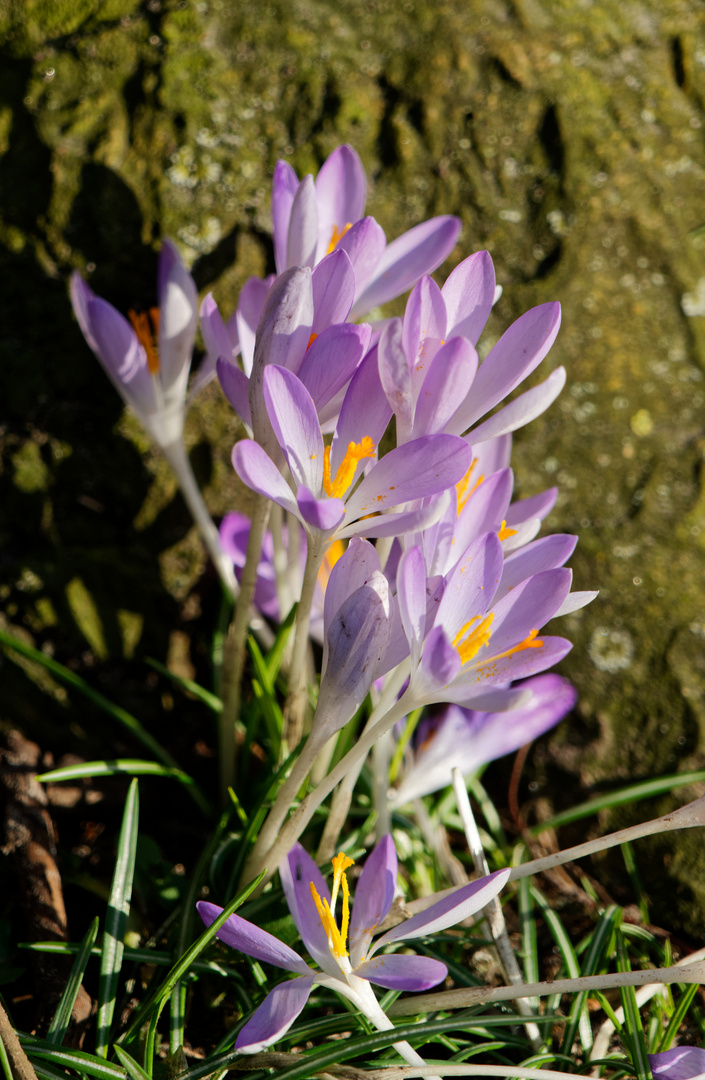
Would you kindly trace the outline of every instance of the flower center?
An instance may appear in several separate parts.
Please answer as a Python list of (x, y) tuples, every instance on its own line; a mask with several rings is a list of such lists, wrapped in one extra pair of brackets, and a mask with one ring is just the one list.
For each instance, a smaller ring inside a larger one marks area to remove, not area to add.
[[(330, 907), (325, 898), (321, 898), (311, 881), (310, 886), (311, 894), (328, 939), (331, 951), (336, 958), (341, 959), (347, 955), (346, 947), (349, 924), (349, 888), (345, 871), (354, 864), (353, 860), (340, 852), (332, 861), (334, 876)], [(342, 906), (341, 925), (339, 930), (335, 920), (334, 913), (337, 894), (342, 884), (343, 895)]]
[(468, 470), (461, 480), (456, 484), (456, 488), (458, 504), (458, 514), (461, 513), (471, 496), (474, 492), (484, 480), (484, 476), (480, 475), (474, 483), (472, 483), (472, 475), (478, 463), (478, 459), (474, 457)]
[(530, 648), (542, 648), (544, 644), (543, 640), (538, 638), (539, 629), (532, 629), (525, 639), (521, 642), (502, 653), (494, 655), (490, 658), (479, 662), (478, 667), (488, 663), (494, 663), (500, 659), (505, 658)]
[(481, 619), (478, 615), (464, 625), (454, 638), (452, 642), (460, 657), (462, 664), (464, 664), (475, 656), (482, 647), (488, 644), (491, 634), (491, 625), (494, 617), (492, 612)]
[(159, 308), (152, 308), (147, 312), (137, 312), (131, 309), (127, 315), (139, 341), (145, 349), (148, 367), (151, 374), (155, 375), (159, 373), (160, 365), (156, 342), (159, 330)]
[(498, 539), (501, 541), (505, 540), (512, 536), (516, 535), (517, 531), (508, 527), (507, 526), (506, 520), (503, 519), (500, 529), (498, 532)]
[(347, 492), (353, 481), (358, 464), (362, 459), (374, 456), (377, 448), (370, 436), (364, 436), (360, 443), (350, 442), (344, 457), (337, 470), (335, 478), (331, 481), (331, 473), (330, 458), (331, 450), (330, 446), (326, 446), (324, 452), (323, 475), (323, 487), (325, 492), (329, 497), (342, 498)]
[(340, 241), (352, 227), (353, 223), (349, 222), (344, 225), (344, 226), (340, 232), (335, 224), (333, 229), (330, 242), (326, 252), (326, 256), (334, 251)]

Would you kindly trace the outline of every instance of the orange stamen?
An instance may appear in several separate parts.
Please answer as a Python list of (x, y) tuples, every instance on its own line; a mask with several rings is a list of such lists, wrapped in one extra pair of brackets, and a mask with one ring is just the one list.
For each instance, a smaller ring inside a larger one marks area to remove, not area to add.
[(349, 222), (344, 225), (344, 227), (339, 231), (336, 225), (333, 226), (333, 230), (330, 242), (326, 252), (326, 256), (334, 251), (340, 241), (352, 227), (353, 223)]
[(498, 532), (498, 539), (502, 541), (516, 534), (518, 531), (507, 527), (506, 520), (503, 519), (500, 530)]
[(318, 337), (318, 333), (312, 332), (309, 339), (307, 346), (307, 351)]
[(494, 617), (493, 613), (489, 613), (481, 621), (478, 615), (464, 625), (454, 638), (452, 643), (458, 652), (462, 663), (464, 664), (475, 656), (481, 648), (489, 642), (491, 634), (490, 628)]
[(323, 477), (323, 487), (326, 494), (330, 497), (341, 498), (345, 495), (352, 483), (359, 463), (364, 458), (373, 457), (377, 449), (370, 436), (364, 436), (360, 443), (350, 442), (344, 457), (337, 470), (334, 480), (331, 480), (330, 451), (330, 446), (326, 446), (324, 452)]
[(158, 335), (159, 321), (159, 308), (151, 308), (149, 313), (130, 310), (127, 315), (139, 341), (145, 350), (149, 372), (154, 375), (158, 374), (160, 369), (159, 357), (155, 344), (155, 339)]
[[(355, 863), (352, 859), (340, 852), (332, 861), (334, 872), (334, 878), (330, 904), (318, 894), (312, 881), (310, 885), (310, 891), (333, 953), (339, 959), (347, 955), (346, 945), (349, 926), (349, 888), (345, 871)], [(338, 892), (341, 885), (343, 894), (341, 924), (339, 930), (333, 914)]]
[(344, 543), (340, 540), (336, 540), (330, 546), (325, 553), (321, 567), (318, 574), (318, 583), (322, 591), (325, 592), (332, 569), (343, 554), (345, 550)]
[(493, 663), (500, 659), (505, 658), (530, 648), (540, 648), (544, 646), (544, 641), (538, 638), (538, 629), (532, 629), (529, 634), (523, 641), (509, 649), (486, 660), (481, 661), (480, 665), (488, 663)]
[(472, 474), (477, 464), (478, 459), (474, 457), (468, 470), (461, 480), (456, 485), (456, 490), (458, 502), (458, 513), (460, 514), (474, 492), (484, 480), (484, 475), (480, 475), (472, 487), (470, 488)]

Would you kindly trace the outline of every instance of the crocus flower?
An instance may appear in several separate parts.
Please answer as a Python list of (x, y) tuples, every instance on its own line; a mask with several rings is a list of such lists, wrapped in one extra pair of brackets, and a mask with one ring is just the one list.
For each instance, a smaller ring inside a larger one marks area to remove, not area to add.
[[(297, 842), (279, 868), (287, 904), (306, 949), (322, 971), (316, 972), (297, 953), (270, 934), (237, 915), (232, 915), (217, 933), (221, 941), (247, 955), (295, 973), (298, 977), (275, 987), (240, 1032), (235, 1045), (241, 1052), (254, 1053), (270, 1045), (283, 1036), (303, 1009), (315, 983), (335, 990), (352, 1002), (380, 1030), (392, 1027), (380, 1007), (369, 983), (400, 991), (423, 991), (436, 985), (447, 976), (446, 965), (429, 957), (404, 954), (378, 955), (385, 946), (440, 932), (481, 910), (502, 889), (510, 873), (504, 869), (451, 892), (422, 912), (406, 920), (372, 941), (391, 908), (395, 893), (397, 874), (397, 857), (392, 838), (388, 834), (381, 839), (367, 859), (355, 891), (355, 902), (351, 915), (346, 872), (354, 863), (341, 852), (332, 860), (334, 873), (332, 894), (313, 860)], [(223, 909), (203, 900), (196, 905), (205, 925), (210, 925)], [(336, 916), (336, 903), (342, 893), (340, 921)]]
[(197, 292), (192, 278), (184, 266), (174, 245), (166, 239), (160, 251), (158, 269), (158, 308), (139, 314), (131, 312), (129, 321), (107, 302), (96, 296), (77, 272), (71, 277), (71, 295), (74, 312), (86, 340), (116, 388), (157, 444), (164, 448), (180, 440), (183, 430), (185, 398), (197, 321)]
[(407, 767), (401, 784), (389, 794), (390, 803), (398, 806), (450, 785), (452, 768), (459, 768), (463, 776), (470, 776), (482, 765), (512, 752), (554, 727), (573, 707), (577, 698), (576, 692), (569, 682), (559, 676), (551, 674), (538, 676), (526, 681), (520, 689), (532, 692), (528, 703), (501, 713), (488, 713), (451, 705), (421, 723), (415, 734), (413, 749), (407, 755)]
[(653, 1075), (660, 1080), (700, 1080), (701, 1077), (705, 1077), (705, 1050), (697, 1047), (678, 1047), (665, 1052), (648, 1055), (649, 1062)]
[(460, 232), (460, 220), (451, 216), (439, 216), (416, 226), (388, 245), (383, 230), (372, 217), (363, 217), (366, 199), (366, 181), (363, 167), (357, 153), (345, 144), (333, 151), (321, 168), (315, 181), (310, 174), (300, 181), (292, 167), (280, 160), (274, 171), (272, 202), (275, 261), (279, 273), (293, 266), (314, 266), (332, 251), (343, 250), (349, 256), (355, 275), (355, 301), (351, 317), (356, 318), (406, 292), (422, 275), (435, 270), (451, 251)]

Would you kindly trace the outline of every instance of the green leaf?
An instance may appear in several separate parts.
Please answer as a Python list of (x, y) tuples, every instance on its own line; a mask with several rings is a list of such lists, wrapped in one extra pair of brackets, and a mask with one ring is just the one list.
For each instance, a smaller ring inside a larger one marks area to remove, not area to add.
[(161, 764), (155, 762), (128, 758), (130, 759), (102, 760), (79, 763), (52, 770), (36, 777), (42, 782), (58, 782), (83, 778), (122, 774), (137, 776), (141, 775), (162, 776), (176, 779), (185, 786), (201, 810), (209, 817), (213, 815), (213, 808), (191, 776), (178, 768)]
[[(540, 974), (538, 959), (538, 943), (536, 921), (534, 914), (529, 878), (519, 879), (519, 911), (522, 929), (522, 946), (524, 973), (524, 982), (529, 983), (539, 982)], [(537, 1012), (539, 1007), (539, 999), (534, 997), (527, 1000), (533, 1011)]]
[(223, 707), (222, 700), (215, 694), (209, 691), (194, 681), (176, 674), (167, 667), (155, 659), (147, 657), (146, 662), (157, 671), (187, 692), (195, 697), (213, 711), (217, 713), (221, 712)]
[(70, 1021), (72, 1011), (98, 931), (99, 921), (96, 916), (82, 942), (73, 964), (67, 985), (63, 993), (57, 1009), (48, 1029), (46, 1037), (47, 1042), (61, 1045)]
[[(621, 986), (620, 992), (625, 1018), (623, 1036), (629, 1049), (638, 1080), (653, 1080), (648, 1060), (648, 1054), (643, 1032), (635, 988), (631, 986)], [(627, 972), (631, 970), (625, 939), (620, 932), (617, 937), (617, 964), (619, 972)]]
[[(604, 911), (591, 936), (589, 950), (584, 962), (581, 974), (585, 976), (596, 975), (605, 964), (610, 944), (613, 938), (614, 932), (621, 922), (622, 910), (612, 905)], [(585, 990), (575, 995), (564, 1033), (561, 1048), (563, 1054), (570, 1055), (580, 1023), (585, 1017), (589, 1021), (586, 1006), (588, 995)]]
[(64, 683), (76, 689), (125, 728), (160, 761), (169, 767), (176, 768), (176, 762), (145, 729), (138, 720), (125, 710), (116, 705), (99, 692), (92, 688), (86, 681), (57, 661), (0, 629), (0, 644), (41, 665)]
[(668, 1025), (661, 1038), (656, 1052), (662, 1052), (668, 1050), (684, 1019), (688, 1009), (695, 996), (700, 988), (698, 984), (694, 983), (682, 988), (682, 993), (679, 1001), (669, 1021)]
[(83, 1051), (63, 1048), (53, 1046), (45, 1041), (32, 1036), (21, 1035), (20, 1040), (28, 1056), (32, 1060), (38, 1057), (47, 1060), (60, 1067), (73, 1069), (79, 1073), (95, 1077), (99, 1080), (125, 1080), (125, 1073), (122, 1068), (101, 1058)]
[(96, 1042), (96, 1050), (103, 1058), (107, 1056), (111, 1025), (115, 1007), (115, 1001), (123, 956), (125, 934), (132, 890), (138, 831), (139, 807), (138, 780), (130, 782), (118, 843), (116, 866), (112, 883), (103, 936), (100, 977), (98, 992), (98, 1008)]
[[(581, 975), (580, 966), (575, 951), (568, 935), (559, 917), (539, 891), (532, 886), (531, 894), (538, 905), (541, 909), (542, 915), (560, 951), (569, 977), (577, 978)], [(586, 1010), (581, 1010), (579, 1017), (578, 1025), (580, 1041), (584, 1050), (588, 1050), (592, 1045), (592, 1034), (590, 1020)]]
[(118, 1059), (125, 1069), (128, 1075), (133, 1080), (151, 1080), (149, 1075), (120, 1045), (115, 1045), (113, 1048)]
[(5, 1042), (0, 1038), (0, 1066), (4, 1074), (5, 1080), (14, 1080), (11, 1068), (10, 1063), (4, 1043)]

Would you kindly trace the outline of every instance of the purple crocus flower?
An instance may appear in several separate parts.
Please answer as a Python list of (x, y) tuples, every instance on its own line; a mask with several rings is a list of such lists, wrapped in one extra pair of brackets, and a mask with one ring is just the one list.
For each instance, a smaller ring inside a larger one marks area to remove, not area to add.
[(176, 248), (169, 240), (165, 240), (160, 251), (158, 269), (158, 308), (143, 314), (131, 312), (129, 321), (107, 302), (95, 295), (76, 271), (71, 277), (71, 295), (74, 312), (86, 340), (123, 399), (133, 410), (156, 443), (163, 448), (179, 443), (183, 430), (186, 392), (197, 322), (197, 293), (193, 280), (183, 264)]
[(549, 674), (528, 679), (519, 689), (532, 692), (528, 703), (501, 713), (489, 713), (450, 705), (434, 716), (422, 722), (415, 734), (414, 749), (407, 755), (410, 759), (400, 786), (390, 793), (390, 803), (398, 806), (450, 785), (452, 768), (459, 768), (464, 777), (471, 775), (482, 765), (512, 752), (554, 727), (573, 707), (577, 698), (576, 692), (569, 682), (557, 675)]
[(679, 1047), (660, 1053), (648, 1055), (649, 1062), (653, 1075), (660, 1080), (699, 1080), (705, 1076), (705, 1050), (697, 1047)]
[(301, 520), (310, 538), (322, 545), (354, 535), (389, 536), (424, 527), (436, 516), (433, 506), (387, 514), (387, 510), (434, 495), (454, 485), (467, 470), (472, 454), (462, 438), (446, 435), (427, 436), (396, 449), (377, 462), (377, 446), (389, 420), (389, 407), (379, 391), (379, 378), (373, 353), (356, 370), (343, 402), (331, 445), (324, 447), (321, 426), (313, 398), (301, 381), (289, 369), (268, 365), (263, 370), (263, 394), (269, 422), (292, 477), (292, 486), (285, 480), (280, 469), (257, 441), (241, 440), (233, 449), (233, 465), (241, 480), (255, 491), (275, 502)]
[[(510, 873), (504, 869), (451, 892), (422, 912), (406, 920), (373, 941), (373, 937), (389, 913), (394, 898), (397, 878), (397, 857), (392, 838), (388, 834), (381, 839), (367, 859), (355, 891), (355, 902), (351, 915), (346, 872), (354, 863), (341, 852), (333, 860), (334, 876), (332, 894), (315, 862), (297, 842), (280, 867), (280, 876), (288, 906), (306, 948), (322, 971), (316, 972), (288, 946), (260, 928), (235, 914), (231, 916), (217, 933), (221, 941), (247, 955), (295, 973), (298, 977), (275, 987), (238, 1035), (235, 1048), (245, 1053), (254, 1053), (276, 1042), (287, 1031), (303, 1009), (315, 984), (326, 986), (347, 998), (380, 1030), (392, 1027), (379, 1005), (370, 984), (401, 991), (422, 991), (437, 985), (447, 975), (446, 965), (432, 958), (406, 954), (378, 955), (385, 946), (440, 932), (481, 910), (502, 889)], [(196, 905), (205, 925), (210, 925), (223, 909), (203, 900)], [(341, 919), (336, 919), (336, 901), (342, 892)]]
[(315, 181), (310, 174), (300, 181), (289, 163), (279, 161), (274, 171), (272, 205), (275, 258), (278, 274), (294, 266), (314, 266), (333, 251), (345, 251), (353, 267), (355, 278), (355, 294), (351, 318), (357, 318), (405, 292), (423, 275), (436, 269), (454, 247), (461, 228), (460, 220), (451, 216), (436, 217), (413, 228), (388, 245), (383, 230), (372, 217), (363, 217), (366, 199), (366, 178), (360, 158), (350, 146), (344, 145), (333, 151), (321, 168)]

